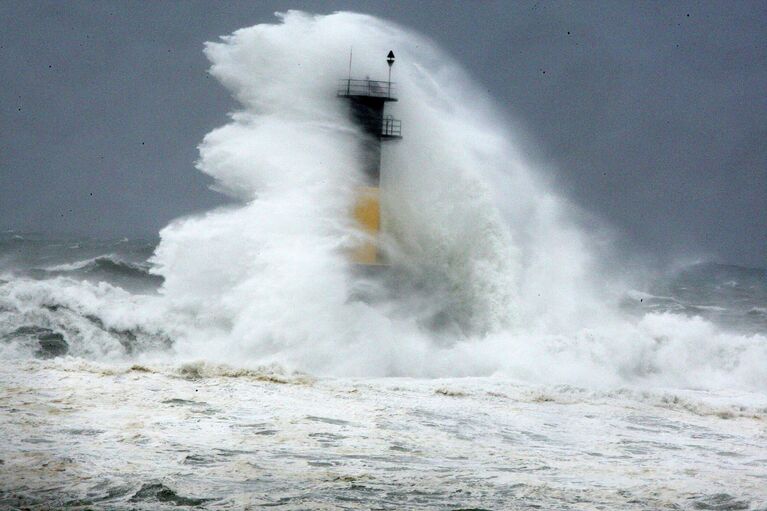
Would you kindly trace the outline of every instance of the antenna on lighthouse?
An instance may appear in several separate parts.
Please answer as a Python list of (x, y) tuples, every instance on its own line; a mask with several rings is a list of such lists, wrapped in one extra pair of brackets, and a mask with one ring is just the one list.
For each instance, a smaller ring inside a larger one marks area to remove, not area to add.
[(389, 97), (391, 94), (391, 71), (395, 60), (395, 56), (392, 50), (390, 50), (387, 56), (387, 63), (389, 68), (388, 75), (388, 79)]
[(348, 71), (348, 79), (351, 80), (352, 61), (353, 47), (350, 46), (349, 62)]

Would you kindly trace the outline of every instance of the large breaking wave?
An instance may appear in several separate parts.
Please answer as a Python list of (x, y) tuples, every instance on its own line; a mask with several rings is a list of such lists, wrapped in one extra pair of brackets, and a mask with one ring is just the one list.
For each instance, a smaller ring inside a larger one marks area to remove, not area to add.
[[(404, 375), (423, 376), (505, 375), (526, 380), (612, 386), (635, 382), (669, 386), (764, 389), (767, 385), (767, 340), (764, 335), (728, 333), (707, 320), (662, 312), (633, 317), (622, 312), (603, 281), (605, 273), (590, 248), (596, 241), (572, 220), (573, 211), (520, 155), (513, 136), (493, 104), (452, 59), (426, 39), (390, 23), (350, 12), (318, 17), (291, 10), (277, 22), (243, 29), (205, 47), (212, 73), (240, 103), (227, 124), (209, 133), (200, 146), (199, 169), (215, 179), (215, 188), (233, 198), (230, 206), (173, 222), (163, 230), (150, 270), (164, 279), (158, 294), (134, 294), (107, 284), (75, 281), (61, 274), (49, 279), (12, 278), (3, 285), (0, 300), (0, 333), (13, 340), (51, 334), (18, 329), (34, 325), (64, 335), (71, 355), (107, 359), (209, 360), (245, 367), (272, 364), (317, 374), (364, 376)], [(382, 185), (385, 245), (393, 263), (389, 279), (364, 281), (350, 270), (343, 253), (358, 236), (348, 216), (355, 186), (363, 178), (356, 152), (358, 134), (335, 94), (336, 80), (346, 75), (348, 51), (354, 46), (353, 75), (380, 77), (387, 71), (383, 56), (393, 48), (398, 58), (393, 72), (401, 100), (392, 108), (403, 121), (403, 140), (384, 149)], [(131, 336), (140, 339), (140, 349), (124, 349)], [(5, 353), (19, 353), (18, 342), (6, 344)], [(78, 270), (105, 263), (97, 258)], [(354, 299), (363, 287), (369, 300)]]

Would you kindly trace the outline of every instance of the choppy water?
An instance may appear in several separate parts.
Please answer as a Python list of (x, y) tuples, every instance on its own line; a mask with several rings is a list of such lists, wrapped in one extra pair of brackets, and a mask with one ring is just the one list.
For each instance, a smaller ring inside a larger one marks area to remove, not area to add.
[(650, 283), (646, 292), (635, 291), (628, 293), (624, 303), (627, 309), (643, 313), (655, 311), (677, 313), (689, 316), (700, 316), (734, 331), (757, 333), (767, 332), (767, 270), (712, 263), (699, 263), (686, 266), (656, 278), (654, 282)]
[[(153, 243), (140, 241), (48, 240), (7, 232), (2, 242), (7, 270), (0, 287), (0, 343), (27, 347), (8, 352), (0, 371), (0, 469), (0, 509), (238, 509), (263, 507), (285, 509), (764, 509), (767, 504), (767, 394), (740, 390), (701, 390), (628, 386), (597, 390), (573, 385), (539, 384), (502, 376), (440, 379), (318, 377), (273, 366), (250, 368), (204, 362), (131, 362), (141, 350), (171, 350), (171, 339), (142, 339), (142, 331), (108, 329), (98, 317), (82, 318), (62, 304), (51, 302), (32, 313), (35, 302), (8, 304), (19, 283), (54, 285), (121, 285), (134, 290), (128, 296), (156, 297), (161, 280), (146, 271)], [(641, 308), (693, 315), (712, 311), (709, 319), (749, 317), (748, 329), (764, 328), (747, 313), (763, 304), (764, 282), (755, 270), (708, 265), (685, 269), (667, 281), (668, 298), (654, 299), (648, 292), (629, 292), (622, 305), (638, 315)], [(45, 341), (55, 335), (74, 346), (85, 325), (113, 339), (123, 353), (104, 362), (44, 349)], [(702, 308), (688, 303), (690, 295), (705, 301)], [(733, 303), (732, 292), (743, 299)]]
[[(767, 282), (764, 270), (712, 264), (690, 265), (637, 285), (623, 285), (592, 250), (596, 236), (577, 223), (578, 215), (519, 153), (512, 134), (490, 100), (450, 58), (423, 37), (381, 20), (348, 12), (319, 17), (292, 11), (275, 23), (246, 28), (205, 47), (212, 73), (241, 104), (225, 125), (206, 135), (197, 164), (233, 202), (227, 207), (172, 222), (154, 241), (51, 238), (22, 232), (0, 233), (0, 509), (584, 509), (767, 509)], [(381, 278), (368, 278), (350, 268), (344, 254), (361, 237), (348, 217), (363, 172), (356, 156), (361, 137), (335, 93), (336, 79), (347, 74), (349, 45), (354, 44), (355, 75), (379, 77), (387, 51), (396, 47), (399, 102), (391, 109), (403, 122), (403, 140), (384, 149), (382, 183), (383, 247), (392, 266)]]
[(211, 367), (148, 368), (141, 366), (117, 368), (70, 362), (30, 362), (2, 370), (3, 485), (0, 506), (129, 509), (181, 508), (232, 509), (267, 507), (294, 509), (763, 509), (767, 502), (766, 401), (762, 398), (749, 406), (727, 404), (756, 398), (744, 395), (618, 391), (598, 393), (567, 387), (534, 387), (497, 379), (381, 380), (312, 379)]

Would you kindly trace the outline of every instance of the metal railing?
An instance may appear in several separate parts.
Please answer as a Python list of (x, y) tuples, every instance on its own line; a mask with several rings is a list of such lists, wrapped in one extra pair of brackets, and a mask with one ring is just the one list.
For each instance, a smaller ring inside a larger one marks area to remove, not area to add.
[(367, 96), (374, 97), (393, 98), (396, 91), (394, 82), (352, 79), (341, 79), (339, 83), (337, 95), (346, 97), (353, 96)]
[(384, 117), (382, 121), (381, 132), (381, 137), (401, 138), (401, 120), (395, 119), (389, 115)]

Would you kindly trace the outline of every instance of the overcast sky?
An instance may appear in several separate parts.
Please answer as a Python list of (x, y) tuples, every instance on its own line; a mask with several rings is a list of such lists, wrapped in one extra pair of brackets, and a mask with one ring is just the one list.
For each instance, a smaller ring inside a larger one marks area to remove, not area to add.
[(767, 266), (767, 2), (597, 2), (339, 2), (18, 2), (0, 1), (0, 228), (113, 236), (150, 236), (175, 217), (221, 204), (223, 198), (207, 189), (209, 181), (193, 168), (197, 145), (207, 131), (224, 123), (233, 103), (222, 86), (209, 76), (201, 45), (242, 27), (275, 20), (273, 12), (296, 8), (322, 14), (345, 9), (382, 16), (426, 34), (455, 57), (526, 133), (524, 151), (544, 165), (561, 192), (617, 229), (624, 249), (664, 257), (701, 255), (741, 265)]

